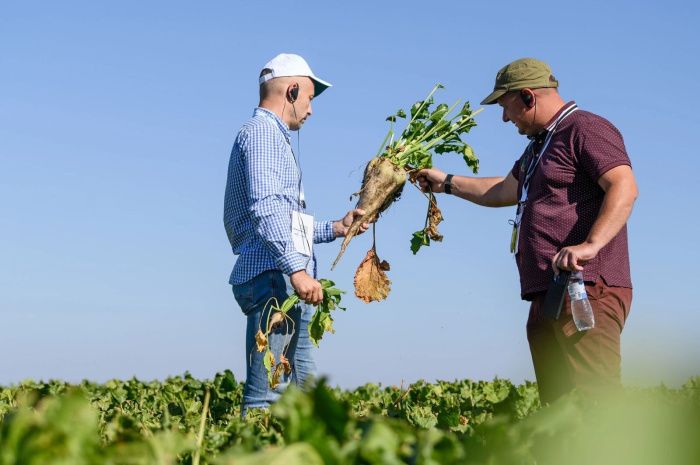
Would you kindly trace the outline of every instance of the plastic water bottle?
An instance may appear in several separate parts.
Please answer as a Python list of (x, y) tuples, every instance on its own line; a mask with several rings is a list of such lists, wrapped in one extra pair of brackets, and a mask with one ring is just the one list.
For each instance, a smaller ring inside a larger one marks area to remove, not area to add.
[(571, 273), (567, 289), (570, 297), (572, 314), (576, 328), (580, 331), (588, 330), (593, 328), (595, 324), (592, 308), (585, 289), (582, 272), (579, 271)]

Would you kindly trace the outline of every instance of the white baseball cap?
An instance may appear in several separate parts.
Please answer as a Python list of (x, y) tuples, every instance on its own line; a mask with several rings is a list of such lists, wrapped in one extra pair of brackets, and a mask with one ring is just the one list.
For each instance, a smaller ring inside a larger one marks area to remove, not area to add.
[(313, 80), (315, 89), (314, 96), (316, 97), (326, 89), (333, 85), (315, 76), (306, 61), (300, 55), (283, 53), (276, 56), (265, 65), (263, 69), (270, 69), (271, 73), (263, 74), (259, 79), (259, 83), (262, 84), (271, 79), (280, 77), (297, 76), (306, 76)]

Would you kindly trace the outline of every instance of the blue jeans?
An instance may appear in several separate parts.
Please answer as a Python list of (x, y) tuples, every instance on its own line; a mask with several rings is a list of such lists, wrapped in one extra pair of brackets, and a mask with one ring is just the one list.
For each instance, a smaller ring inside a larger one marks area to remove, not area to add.
[(243, 396), (242, 415), (250, 408), (266, 408), (277, 399), (291, 381), (302, 387), (307, 379), (315, 375), (316, 367), (311, 353), (312, 345), (308, 332), (308, 324), (313, 314), (313, 307), (302, 302), (290, 310), (287, 314), (295, 324), (282, 324), (272, 330), (269, 336), (270, 348), (275, 357), (275, 361), (279, 364), (280, 356), (286, 347), (286, 354), (292, 369), (290, 376), (283, 375), (279, 385), (274, 389), (270, 388), (266, 370), (263, 363), (264, 352), (257, 352), (255, 335), (260, 328), (264, 331), (273, 303), (270, 299), (275, 298), (279, 307), (294, 292), (288, 277), (279, 271), (271, 270), (264, 272), (242, 284), (232, 286), (235, 298), (247, 318), (246, 341), (246, 379)]

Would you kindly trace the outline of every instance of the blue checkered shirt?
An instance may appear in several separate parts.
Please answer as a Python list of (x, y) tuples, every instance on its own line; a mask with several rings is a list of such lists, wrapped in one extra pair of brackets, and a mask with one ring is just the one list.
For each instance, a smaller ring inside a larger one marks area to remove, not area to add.
[[(292, 242), (291, 223), (292, 210), (304, 212), (300, 196), (303, 191), (300, 172), (290, 145), (290, 130), (278, 116), (264, 108), (256, 108), (252, 117), (242, 126), (235, 140), (230, 158), (224, 206), (224, 224), (234, 254), (239, 255), (229, 279), (230, 284), (241, 284), (267, 270), (279, 270), (288, 275), (299, 270), (305, 270), (312, 276), (316, 277), (316, 259), (297, 252)], [(314, 221), (314, 243), (329, 242), (335, 239), (331, 221)]]

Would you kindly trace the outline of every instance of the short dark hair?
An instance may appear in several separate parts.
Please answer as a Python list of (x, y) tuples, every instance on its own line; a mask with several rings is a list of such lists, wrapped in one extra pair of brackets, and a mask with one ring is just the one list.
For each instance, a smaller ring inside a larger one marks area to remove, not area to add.
[[(268, 93), (268, 85), (266, 84), (270, 81), (264, 81), (260, 84), (259, 89), (259, 94), (260, 100), (262, 100), (267, 97)], [(262, 77), (269, 74), (272, 74), (272, 69), (268, 68), (265, 68), (261, 70), (259, 77)]]

